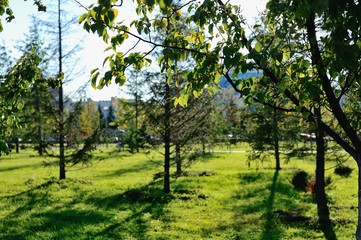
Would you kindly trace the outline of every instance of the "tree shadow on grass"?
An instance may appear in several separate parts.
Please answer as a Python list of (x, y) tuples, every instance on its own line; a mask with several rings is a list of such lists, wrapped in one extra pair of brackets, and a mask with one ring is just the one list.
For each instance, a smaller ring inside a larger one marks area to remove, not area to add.
[(43, 162), (34, 163), (36, 164), (29, 162), (31, 163), (20, 165), (12, 166), (0, 167), (0, 173), (5, 172), (7, 172), (19, 170), (26, 168), (33, 168), (42, 167), (40, 166), (47, 167), (45, 166), (53, 164), (58, 161), (50, 160), (49, 162), (41, 161)]
[[(163, 193), (161, 189), (161, 184), (153, 183), (136, 188), (132, 188), (122, 193), (114, 195), (91, 195), (86, 193), (86, 190), (78, 186), (72, 186), (73, 182), (65, 183), (50, 180), (45, 183), (28, 190), (15, 195), (0, 198), (0, 207), (3, 201), (7, 204), (15, 204), (14, 210), (10, 211), (4, 218), (0, 219), (0, 239), (93, 239), (97, 238), (104, 239), (149, 239), (148, 236), (149, 231), (157, 231), (152, 229), (150, 223), (155, 220), (165, 223), (169, 220), (165, 208), (169, 202), (173, 199), (172, 195)], [(53, 198), (62, 191), (61, 184), (69, 184), (68, 188), (64, 191), (64, 195), (68, 195), (70, 190), (78, 191), (68, 199), (64, 196), (57, 201)]]
[(264, 240), (269, 240), (271, 235), (273, 239), (280, 239), (281, 235), (281, 233), (280, 229), (276, 229), (274, 228), (278, 225), (276, 224), (275, 224), (272, 218), (272, 210), (273, 212), (275, 198), (276, 190), (277, 183), (279, 171), (277, 170), (276, 170), (273, 177), (272, 182), (272, 184), (270, 188), (270, 193), (266, 203), (266, 209), (265, 216), (266, 218), (263, 233), (261, 239)]
[(5, 227), (6, 232), (2, 237), (5, 239), (13, 240), (26, 239), (92, 239), (92, 231), (89, 232), (85, 229), (100, 225), (109, 220), (107, 216), (99, 212), (77, 209), (66, 206), (64, 206), (38, 212), (34, 212), (28, 215), (28, 222), (19, 224), (19, 219), (21, 222), (21, 215), (18, 211), (18, 217), (13, 216), (13, 218), (6, 221), (6, 226)]
[[(91, 196), (85, 199), (85, 202), (94, 206), (99, 209), (103, 209), (107, 211), (124, 212), (117, 221), (111, 220), (103, 230), (99, 232), (96, 236), (109, 237), (113, 239), (123, 239), (127, 238), (142, 239), (149, 239), (148, 232), (157, 231), (149, 222), (155, 221), (159, 221), (165, 224), (170, 221), (170, 216), (165, 208), (169, 202), (171, 202), (175, 197), (171, 194), (166, 194), (162, 191), (161, 186), (158, 182), (153, 182), (149, 184), (137, 188), (133, 188), (119, 194), (108, 196)], [(161, 239), (158, 236), (157, 239)]]
[[(303, 211), (294, 201), (297, 197), (297, 192), (293, 190), (291, 186), (279, 180), (280, 171), (275, 171), (272, 177), (272, 172), (258, 172), (240, 173), (240, 180), (241, 190), (233, 196), (232, 201), (239, 201), (239, 204), (235, 204), (235, 225), (243, 235), (247, 231), (254, 236), (257, 235), (260, 237), (254, 239), (270, 240), (283, 239), (284, 235), (284, 225), (297, 225), (297, 227), (310, 229), (310, 226), (305, 224), (310, 219), (298, 214)], [(242, 239), (242, 236), (237, 236), (241, 239)]]
[(162, 160), (156, 159), (157, 160), (149, 161), (143, 161), (134, 163), (131, 165), (125, 165), (119, 167), (119, 168), (112, 170), (114, 171), (110, 171), (103, 173), (98, 174), (92, 177), (96, 178), (102, 178), (115, 177), (119, 177), (126, 174), (134, 173), (141, 174), (141, 172), (150, 171), (154, 171), (156, 172), (157, 167), (162, 168)]

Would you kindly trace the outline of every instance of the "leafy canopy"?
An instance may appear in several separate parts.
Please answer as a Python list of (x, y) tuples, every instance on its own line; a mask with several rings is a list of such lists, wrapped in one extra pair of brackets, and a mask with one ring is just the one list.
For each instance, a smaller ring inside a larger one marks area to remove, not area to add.
[[(129, 24), (124, 24), (119, 13), (124, 1), (109, 0), (101, 1), (89, 7), (79, 20), (87, 31), (98, 34), (109, 46), (110, 55), (103, 62), (108, 65), (109, 70), (102, 75), (98, 69), (92, 71), (92, 85), (100, 88), (114, 81), (122, 86), (125, 81), (125, 70), (131, 65), (138, 69), (149, 66), (151, 62), (149, 54), (159, 47), (163, 54), (157, 58), (161, 71), (167, 71), (167, 77), (177, 73), (177, 69), (166, 68), (172, 63), (190, 60), (194, 61), (193, 69), (185, 74), (187, 83), (183, 85), (182, 95), (197, 93), (206, 87), (211, 93), (215, 91), (220, 76), (224, 75), (234, 88), (249, 102), (254, 100), (266, 104), (272, 104), (275, 91), (292, 102), (294, 111), (300, 112), (311, 121), (315, 121), (348, 152), (356, 159), (360, 159), (361, 149), (361, 142), (357, 134), (360, 124), (349, 109), (360, 111), (359, 102), (355, 104), (347, 101), (360, 91), (361, 42), (360, 33), (360, 5), (358, 1), (320, 0), (313, 1), (271, 0), (267, 1), (267, 11), (260, 15), (260, 23), (252, 27), (252, 34), (247, 36), (245, 30), (247, 26), (240, 7), (221, 0), (183, 1), (135, 0), (137, 17)], [(341, 130), (319, 120), (314, 111), (319, 106), (323, 106), (337, 119)], [(239, 79), (237, 75), (255, 69), (262, 70), (263, 76), (260, 80), (248, 79)], [(136, 40), (134, 45), (124, 53), (118, 49), (127, 42)], [(165, 38), (158, 40), (151, 37), (153, 32), (166, 32)], [(178, 26), (179, 20), (189, 25), (189, 30), (186, 34)], [(144, 51), (137, 49), (138, 41), (149, 45), (150, 50)], [(264, 86), (262, 92), (254, 88), (255, 84)], [(187, 97), (182, 97), (180, 104), (185, 105)], [(271, 86), (272, 91), (267, 91), (267, 86)]]

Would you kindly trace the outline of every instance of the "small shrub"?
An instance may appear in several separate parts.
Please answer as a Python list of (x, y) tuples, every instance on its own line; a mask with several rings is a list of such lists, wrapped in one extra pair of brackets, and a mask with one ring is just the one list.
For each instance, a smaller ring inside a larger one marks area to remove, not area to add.
[(314, 193), (315, 191), (316, 180), (312, 178), (308, 179), (307, 180), (307, 185), (305, 186), (305, 190), (310, 193)]
[(308, 180), (309, 176), (308, 176), (307, 172), (306, 172), (302, 170), (298, 170), (300, 171), (296, 172), (292, 179), (292, 183), (294, 187), (298, 190), (305, 190), (308, 185), (309, 185), (309, 181)]
[(335, 174), (340, 176), (342, 177), (346, 177), (346, 178), (350, 176), (353, 170), (353, 169), (347, 166), (339, 165), (341, 166), (336, 167), (334, 171)]
[[(306, 191), (313, 194), (315, 193), (316, 181), (317, 180), (313, 177), (309, 177), (307, 180), (307, 186), (305, 188)], [(332, 183), (332, 179), (331, 176), (327, 176), (324, 180), (325, 182), (325, 186), (327, 186), (331, 184)]]

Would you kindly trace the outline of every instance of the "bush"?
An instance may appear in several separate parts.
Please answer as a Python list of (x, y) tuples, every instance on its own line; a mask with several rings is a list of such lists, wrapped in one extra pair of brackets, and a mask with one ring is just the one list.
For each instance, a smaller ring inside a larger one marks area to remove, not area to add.
[(309, 177), (307, 173), (308, 172), (302, 171), (304, 170), (300, 170), (296, 172), (292, 179), (292, 183), (294, 187), (298, 190), (305, 190), (306, 188), (309, 184)]
[[(314, 192), (315, 194), (316, 180), (313, 176), (308, 175), (307, 172), (306, 172), (302, 170), (297, 171), (292, 179), (292, 183), (295, 188), (295, 189), (300, 190), (306, 191), (313, 194)], [(325, 186), (327, 186), (331, 184), (332, 183), (332, 179), (331, 176), (327, 176), (324, 180), (325, 182)]]
[(340, 176), (343, 177), (349, 177), (353, 170), (353, 169), (347, 166), (339, 165), (341, 166), (336, 167), (334, 171), (335, 174)]

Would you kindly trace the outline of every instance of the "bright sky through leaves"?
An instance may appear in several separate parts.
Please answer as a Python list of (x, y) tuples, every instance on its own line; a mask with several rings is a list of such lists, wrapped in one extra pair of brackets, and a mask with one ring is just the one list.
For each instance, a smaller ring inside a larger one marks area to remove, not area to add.
[[(43, 15), (48, 13), (37, 12), (37, 7), (33, 5), (33, 1), (11, 0), (10, 5), (14, 12), (16, 18), (10, 23), (4, 23), (4, 31), (0, 33), (0, 42), (5, 44), (18, 58), (20, 54), (13, 48), (17, 45), (17, 41), (23, 39), (28, 30), (31, 19), (31, 15)], [(103, 66), (101, 65), (106, 55), (103, 50), (107, 47), (100, 38), (95, 35), (89, 34), (84, 30), (83, 30), (81, 25), (78, 25), (79, 29), (79, 38), (85, 38), (84, 50), (80, 52), (79, 58), (82, 62), (81, 65), (85, 66), (85, 72), (80, 79), (73, 82), (67, 86), (65, 86), (65, 91), (70, 92), (75, 90), (89, 79), (91, 69)], [(258, 15), (260, 11), (264, 10), (266, 2), (265, 0), (231, 0), (231, 4), (240, 4), (243, 10), (243, 14), (250, 24), (252, 24), (254, 18)], [(110, 87), (105, 87), (101, 90), (95, 90), (91, 88), (89, 83), (87, 94), (87, 97), (90, 97), (94, 100), (109, 100), (113, 96), (127, 96), (121, 92), (119, 87), (115, 85), (111, 85)], [(125, 0), (124, 5), (120, 10), (119, 16), (126, 21), (131, 21), (135, 16), (135, 8), (132, 4), (132, 0)], [(85, 11), (74, 2), (72, 12), (79, 13), (79, 16)], [(96, 2), (96, 0), (80, 0), (79, 2), (86, 6)], [(45, 0), (42, 2), (46, 5), (49, 0)]]

